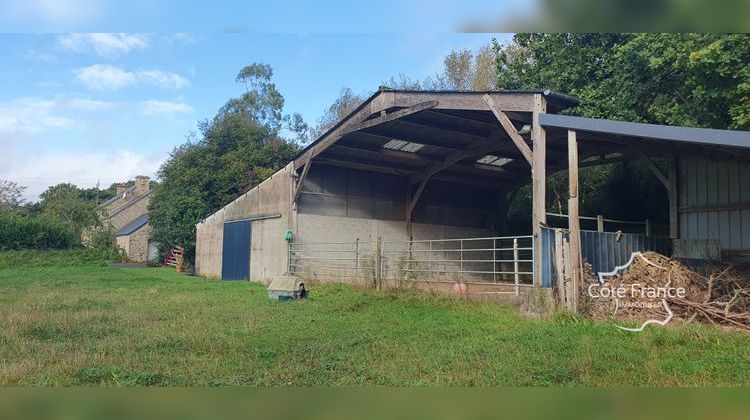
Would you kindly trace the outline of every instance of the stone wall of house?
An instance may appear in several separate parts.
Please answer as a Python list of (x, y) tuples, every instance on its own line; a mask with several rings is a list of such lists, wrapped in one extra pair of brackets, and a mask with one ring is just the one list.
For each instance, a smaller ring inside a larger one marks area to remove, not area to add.
[(116, 237), (116, 246), (120, 249), (124, 251), (127, 256), (129, 252), (129, 235), (122, 235), (124, 236), (120, 236)]
[(151, 229), (148, 223), (134, 232), (127, 236), (128, 240), (128, 252), (127, 250), (128, 259), (133, 262), (148, 262), (148, 243)]

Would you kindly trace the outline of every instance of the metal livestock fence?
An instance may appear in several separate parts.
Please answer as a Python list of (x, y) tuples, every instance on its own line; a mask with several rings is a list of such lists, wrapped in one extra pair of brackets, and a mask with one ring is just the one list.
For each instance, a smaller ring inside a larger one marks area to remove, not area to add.
[(332, 279), (347, 282), (370, 282), (377, 285), (384, 281), (407, 282), (466, 283), (482, 285), (511, 285), (515, 293), (519, 295), (520, 288), (533, 286), (533, 236), (528, 236), (494, 237), (390, 241), (386, 240), (342, 242), (289, 243), (288, 272), (308, 278), (326, 280)]

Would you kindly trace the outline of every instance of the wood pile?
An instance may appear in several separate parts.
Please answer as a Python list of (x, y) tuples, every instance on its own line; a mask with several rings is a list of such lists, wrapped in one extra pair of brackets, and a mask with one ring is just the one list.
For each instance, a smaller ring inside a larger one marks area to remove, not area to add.
[[(634, 256), (632, 264), (623, 270), (611, 276), (604, 276), (604, 283), (600, 283), (598, 277), (593, 274), (590, 265), (585, 266), (580, 298), (581, 312), (597, 319), (613, 317), (635, 320), (663, 320), (668, 318), (671, 311), (674, 320), (680, 320), (685, 322), (696, 321), (750, 331), (750, 276), (746, 270), (730, 265), (720, 266), (707, 276), (701, 275), (673, 259), (654, 252), (646, 252)], [(615, 290), (623, 291), (621, 295), (613, 296)]]

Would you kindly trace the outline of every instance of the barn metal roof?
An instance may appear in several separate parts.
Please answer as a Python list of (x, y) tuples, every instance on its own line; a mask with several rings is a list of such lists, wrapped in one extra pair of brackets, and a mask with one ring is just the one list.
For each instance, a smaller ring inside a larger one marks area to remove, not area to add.
[(534, 112), (538, 112), (540, 125), (545, 128), (547, 174), (566, 169), (568, 160), (567, 130), (576, 130), (580, 141), (579, 158), (583, 165), (590, 166), (647, 157), (704, 156), (721, 160), (750, 160), (750, 132), (670, 126), (567, 116), (556, 114), (577, 104), (577, 98), (547, 90), (506, 90), (482, 92), (393, 90), (382, 88), (297, 155), (293, 167), (303, 179), (309, 163), (348, 169), (388, 174), (408, 179), (408, 185), (417, 185), (426, 179), (494, 188), (509, 185), (522, 185), (530, 179), (531, 128)]
[(717, 146), (750, 148), (750, 132), (744, 131), (725, 130), (640, 123), (601, 119), (551, 114), (541, 114), (539, 119), (541, 126), (577, 130), (610, 135), (637, 137), (643, 139), (650, 139)]
[[(442, 99), (446, 103), (458, 103), (462, 105), (443, 107), (443, 103), (436, 106), (435, 110), (448, 110), (457, 113), (472, 113), (472, 111), (483, 113), (489, 112), (481, 98), (488, 93), (494, 97), (503, 96), (517, 96), (522, 95), (531, 98), (535, 94), (540, 94), (545, 97), (549, 108), (548, 112), (554, 112), (577, 106), (579, 102), (578, 98), (546, 89), (508, 90), (476, 91), (434, 90), (413, 90), (393, 89), (381, 86), (378, 91), (365, 100), (356, 108), (319, 137), (300, 151), (293, 159), (298, 160), (315, 148), (327, 138), (335, 135), (337, 130), (366, 109), (385, 111), (395, 106), (396, 108), (405, 107), (416, 104), (419, 100), (432, 99)], [(493, 118), (489, 118), (488, 122), (494, 124), (497, 122)], [(394, 101), (393, 96), (400, 98)], [(462, 99), (460, 98), (471, 98), (472, 100)]]
[(149, 219), (148, 214), (143, 214), (116, 232), (114, 236), (122, 236), (129, 235), (136, 231), (146, 224), (148, 223)]

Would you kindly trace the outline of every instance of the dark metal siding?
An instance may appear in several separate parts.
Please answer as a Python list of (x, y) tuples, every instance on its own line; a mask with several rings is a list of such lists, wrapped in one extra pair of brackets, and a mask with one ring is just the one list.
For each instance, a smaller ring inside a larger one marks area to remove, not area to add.
[(541, 287), (552, 287), (553, 269), (554, 250), (553, 247), (555, 243), (555, 229), (541, 228), (542, 258), (542, 272)]
[[(591, 264), (594, 273), (612, 271), (617, 266), (625, 264), (629, 259), (633, 252), (640, 251), (655, 251), (668, 256), (672, 254), (672, 242), (670, 238), (657, 236), (646, 237), (646, 235), (621, 233), (623, 234), (581, 230), (581, 244), (583, 260)], [(552, 287), (555, 234), (555, 229), (542, 228), (542, 277), (541, 281), (542, 287)], [(565, 231), (566, 237), (569, 232)]]
[(222, 264), (222, 280), (249, 280), (250, 254), (251, 222), (247, 220), (242, 221), (228, 222), (224, 222), (223, 233)]

